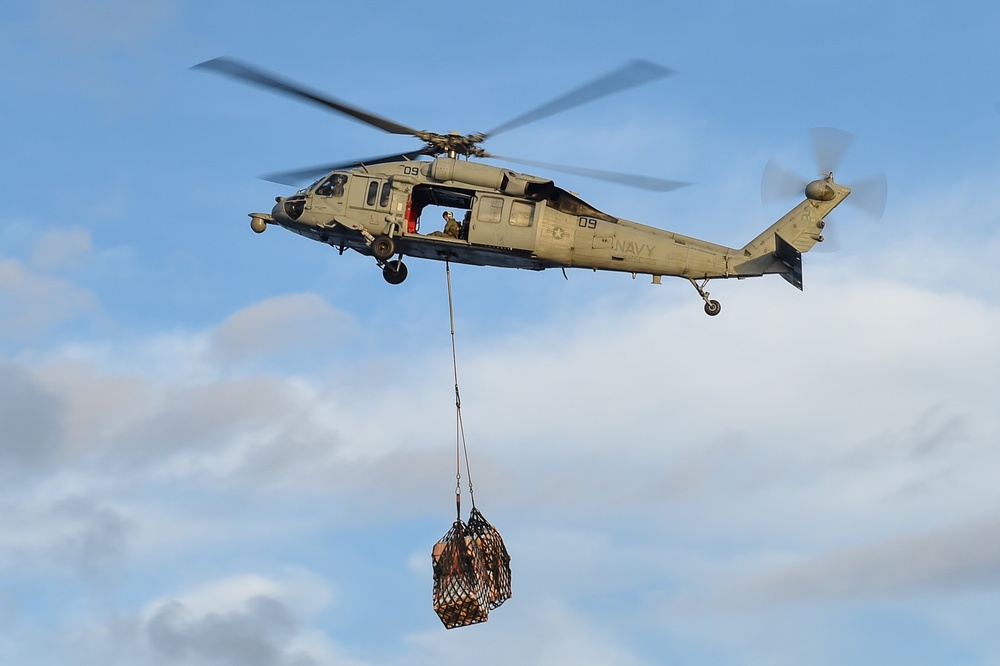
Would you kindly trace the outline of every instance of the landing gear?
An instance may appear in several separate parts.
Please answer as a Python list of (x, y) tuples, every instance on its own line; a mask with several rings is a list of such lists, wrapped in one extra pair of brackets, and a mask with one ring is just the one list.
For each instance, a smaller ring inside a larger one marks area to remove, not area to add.
[(371, 252), (378, 262), (385, 262), (389, 260), (395, 252), (395, 242), (390, 236), (384, 235), (380, 235), (371, 242)]
[(721, 304), (716, 300), (711, 300), (709, 292), (705, 291), (705, 286), (707, 286), (709, 280), (705, 279), (700, 285), (693, 279), (688, 279), (705, 302), (704, 310), (707, 315), (712, 316), (718, 315), (721, 311)]
[(395, 260), (389, 260), (396, 252), (396, 243), (390, 235), (382, 234), (378, 236), (373, 236), (362, 228), (361, 233), (369, 244), (370, 250), (377, 263), (383, 270), (383, 277), (389, 284), (398, 285), (406, 279), (408, 271), (402, 260), (402, 256), (400, 252), (400, 258)]
[(390, 284), (397, 285), (403, 282), (407, 278), (408, 270), (402, 260), (394, 260), (385, 263), (383, 267), (383, 278)]

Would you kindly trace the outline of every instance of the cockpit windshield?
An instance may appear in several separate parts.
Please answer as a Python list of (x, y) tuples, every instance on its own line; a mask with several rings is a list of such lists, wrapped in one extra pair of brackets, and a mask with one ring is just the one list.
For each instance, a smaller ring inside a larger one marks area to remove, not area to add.
[(345, 186), (347, 178), (346, 174), (334, 173), (321, 182), (315, 189), (315, 193), (320, 196), (335, 197), (342, 197), (345, 192)]

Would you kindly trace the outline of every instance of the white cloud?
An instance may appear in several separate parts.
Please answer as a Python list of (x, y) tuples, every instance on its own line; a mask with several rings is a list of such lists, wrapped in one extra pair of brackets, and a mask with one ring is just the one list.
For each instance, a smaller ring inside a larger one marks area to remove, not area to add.
[(997, 535), (998, 517), (990, 519), (877, 542), (870, 545), (832, 553), (753, 578), (736, 589), (752, 603), (807, 603), (811, 604), (863, 600), (893, 600), (903, 597), (935, 597), (993, 588), (1000, 584), (1000, 539)]
[(82, 315), (95, 315), (100, 311), (97, 300), (92, 292), (79, 286), (68, 280), (48, 276), (34, 271), (19, 261), (0, 258), (0, 335), (22, 339), (48, 332), (52, 327)]
[(278, 578), (256, 574), (236, 575), (198, 585), (165, 599), (159, 599), (149, 603), (143, 614), (147, 619), (171, 602), (181, 604), (193, 614), (202, 616), (214, 613), (227, 613), (241, 610), (248, 600), (258, 598), (274, 599), (304, 615), (311, 615), (321, 612), (330, 604), (332, 593), (327, 582), (316, 574), (300, 569), (290, 569)]
[(274, 357), (293, 352), (313, 358), (324, 365), (324, 357), (337, 347), (351, 347), (353, 322), (350, 316), (333, 308), (327, 301), (315, 294), (293, 294), (269, 299), (243, 309), (229, 317), (210, 334), (209, 351), (214, 362), (230, 362), (256, 357)]
[[(136, 510), (123, 502), (109, 501), (70, 491), (47, 495), (14, 486), (21, 492), (7, 492), (0, 496), (0, 506), (4, 507), (4, 516), (0, 524), (0, 544), (3, 550), (0, 560), (6, 570), (30, 576), (69, 572), (85, 580), (110, 580), (117, 575), (129, 552), (137, 526), (132, 517)], [(50, 483), (45, 490), (54, 490)]]
[[(487, 341), (462, 341), (463, 410), (479, 504), (504, 535), (515, 565), (515, 598), (491, 619), (488, 643), (512, 630), (524, 638), (515, 655), (531, 664), (586, 658), (570, 647), (583, 644), (594, 662), (645, 663), (619, 626), (598, 632), (577, 609), (644, 590), (628, 612), (674, 622), (678, 613), (705, 617), (806, 604), (813, 608), (932, 595), (947, 600), (977, 586), (996, 586), (997, 545), (978, 535), (995, 522), (996, 434), (998, 305), (973, 297), (959, 298), (887, 278), (850, 278), (819, 267), (804, 295), (775, 280), (718, 285), (727, 307), (719, 318), (704, 317), (696, 300), (664, 306), (662, 288), (651, 288), (625, 305), (609, 301)], [(314, 540), (336, 528), (380, 530), (447, 513), (453, 478), (454, 417), (450, 359), (439, 351), (407, 351), (406, 363), (363, 358), (289, 374), (269, 363), (286, 349), (285, 331), (339, 331), (375, 349), (389, 349), (397, 331), (353, 331), (355, 324), (315, 295), (304, 294), (269, 300), (236, 313), (208, 331), (175, 332), (115, 346), (68, 346), (13, 367), (24, 415), (54, 409), (50, 449), (6, 495), (1, 533), (20, 533), (14, 563), (39, 562), (30, 570), (113, 571), (168, 553), (182, 559), (249, 538), (266, 552), (270, 540)], [(323, 632), (311, 628), (327, 597), (305, 601), (265, 576), (251, 575), (150, 601), (125, 630), (133, 656), (197, 660), (235, 656), (232, 638), (267, 624), (257, 638), (270, 663), (291, 665), (302, 655), (340, 654)], [(200, 513), (182, 497), (222, 493), (241, 509)], [(447, 657), (455, 646), (435, 633), (413, 638), (412, 650)], [(372, 555), (384, 567), (404, 567), (414, 548), (407, 541)], [(530, 614), (547, 599), (566, 611), (559, 627)], [(358, 617), (377, 612), (368, 601), (356, 599)], [(430, 576), (422, 565), (406, 575)], [(71, 546), (62, 560), (51, 553)], [(916, 549), (924, 556), (898, 560)]]
[(81, 622), (70, 632), (66, 632), (58, 643), (46, 646), (34, 653), (35, 659), (71, 659), (75, 663), (113, 666), (131, 664), (202, 666), (230, 664), (245, 666), (355, 666), (361, 663), (343, 656), (343, 651), (323, 632), (309, 627), (315, 615), (325, 609), (328, 602), (326, 586), (322, 579), (303, 571), (293, 571), (279, 577), (237, 576), (213, 582), (178, 595), (153, 602), (142, 612), (100, 619), (90, 618)]
[(77, 227), (46, 232), (40, 237), (31, 259), (31, 263), (36, 267), (42, 270), (49, 270), (76, 265), (93, 250), (90, 233), (85, 229)]
[(542, 593), (532, 596), (531, 603), (515, 611), (502, 606), (493, 612), (486, 624), (450, 630), (446, 634), (443, 629), (407, 636), (407, 655), (392, 660), (387, 663), (456, 663), (464, 661), (472, 654), (478, 663), (490, 666), (513, 663), (537, 666), (556, 666), (614, 664), (633, 666), (656, 663), (639, 656), (611, 631), (555, 599)]
[(61, 433), (61, 407), (57, 398), (45, 390), (30, 374), (16, 364), (0, 361), (0, 421), (3, 425), (3, 439), (0, 448), (1, 478), (12, 474), (23, 473), (24, 469), (48, 462), (60, 445)]
[[(847, 462), (892, 449), (882, 465), (910, 470), (892, 483), (898, 489), (945, 470), (955, 454), (969, 455), (995, 425), (988, 418), (997, 360), (991, 338), (1000, 320), (995, 307), (969, 299), (959, 300), (891, 281), (845, 282), (829, 272), (818, 271), (809, 294), (799, 294), (778, 283), (729, 289), (726, 312), (715, 320), (703, 316), (695, 304), (664, 308), (652, 287), (630, 312), (595, 306), (577, 320), (546, 323), (511, 338), (462, 346), (464, 416), (474, 462), (500, 493), (593, 505), (589, 485), (604, 473), (630, 490), (616, 493), (609, 506), (621, 508), (643, 497), (707, 496), (732, 482), (731, 460), (747, 466), (738, 487), (750, 489), (775, 474), (850, 471)], [(73, 348), (70, 359), (54, 358), (35, 372), (65, 407), (66, 449), (76, 455), (112, 455), (156, 477), (234, 483), (238, 486), (316, 491), (336, 479), (338, 491), (362, 487), (370, 475), (385, 475), (412, 490), (413, 471), (433, 475), (433, 459), (453, 445), (454, 427), (446, 356), (435, 354), (408, 357), (406, 366), (382, 368), (374, 377), (367, 362), (322, 365), (310, 375), (247, 374), (230, 363), (245, 358), (266, 358), (320, 334), (337, 340), (346, 318), (316, 296), (302, 294), (270, 300), (238, 312), (207, 333), (175, 333), (113, 350)], [(512, 490), (525, 474), (534, 486)], [(965, 386), (962, 396), (942, 387)], [(883, 492), (885, 477), (871, 480)]]
[(142, 614), (134, 640), (147, 655), (146, 663), (195, 664), (210, 663), (270, 666), (310, 666), (352, 664), (338, 655), (338, 650), (325, 634), (308, 628), (305, 624), (329, 605), (329, 591), (324, 579), (301, 570), (289, 572), (281, 578), (271, 578), (258, 575), (237, 576), (214, 582), (171, 598), (152, 602)]

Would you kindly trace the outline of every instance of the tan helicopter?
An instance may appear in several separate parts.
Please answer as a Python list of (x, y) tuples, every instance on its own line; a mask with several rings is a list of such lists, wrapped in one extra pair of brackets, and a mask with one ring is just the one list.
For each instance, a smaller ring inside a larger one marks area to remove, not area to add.
[[(687, 183), (519, 160), (487, 154), (479, 145), (489, 137), (589, 101), (669, 75), (671, 70), (647, 61), (634, 61), (483, 134), (435, 133), (412, 129), (230, 59), (219, 58), (195, 65), (309, 101), (390, 133), (416, 136), (425, 146), (407, 152), (265, 176), (269, 180), (290, 185), (316, 179), (311, 185), (287, 197), (277, 197), (271, 213), (251, 212), (251, 228), (259, 234), (272, 224), (344, 251), (350, 249), (375, 258), (387, 282), (398, 285), (408, 276), (403, 256), (468, 264), (538, 270), (571, 267), (649, 275), (657, 285), (663, 276), (687, 278), (705, 302), (705, 313), (715, 316), (722, 308), (705, 289), (710, 280), (777, 274), (802, 290), (802, 254), (821, 241), (826, 218), (852, 191), (834, 181), (831, 168), (820, 178), (804, 185), (804, 200), (741, 248), (731, 248), (630, 221), (602, 212), (548, 179), (468, 160), (473, 157), (525, 163), (659, 191), (681, 188)], [(427, 206), (458, 211), (461, 219), (447, 220), (449, 234), (437, 229), (442, 223), (421, 218)], [(787, 172), (775, 168), (778, 182), (788, 182)]]

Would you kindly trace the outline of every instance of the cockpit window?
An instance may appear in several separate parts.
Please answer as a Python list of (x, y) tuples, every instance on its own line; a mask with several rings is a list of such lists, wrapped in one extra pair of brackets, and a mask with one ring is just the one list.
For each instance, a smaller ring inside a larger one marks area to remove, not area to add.
[(387, 181), (382, 184), (380, 197), (379, 202), (379, 207), (383, 208), (388, 206), (390, 202), (390, 198), (391, 192), (392, 187), (391, 182)]
[(321, 196), (342, 197), (345, 191), (346, 176), (342, 174), (334, 174), (330, 176), (317, 187), (316, 194)]

